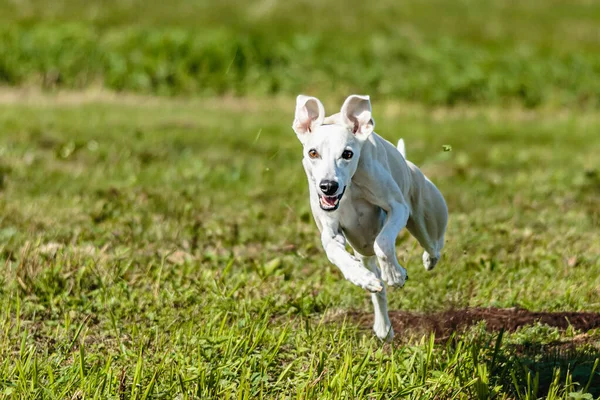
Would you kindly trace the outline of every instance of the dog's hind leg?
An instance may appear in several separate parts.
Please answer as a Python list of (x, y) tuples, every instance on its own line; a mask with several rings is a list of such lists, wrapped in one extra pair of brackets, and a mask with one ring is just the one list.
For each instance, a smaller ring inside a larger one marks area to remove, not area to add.
[(431, 271), (437, 264), (441, 256), (441, 251), (444, 245), (444, 238), (447, 221), (447, 212), (444, 203), (436, 208), (428, 207), (421, 207), (414, 210), (407, 224), (407, 229), (417, 240), (423, 248), (424, 252), (422, 257), (424, 266), (426, 270)]
[(411, 234), (415, 237), (424, 250), (422, 257), (424, 266), (426, 270), (430, 271), (433, 269), (440, 259), (444, 241), (443, 236), (438, 240), (432, 240), (429, 235), (423, 221), (416, 220), (415, 218), (411, 218), (407, 224), (407, 228)]
[[(394, 338), (394, 332), (389, 317), (388, 313), (386, 291), (384, 287), (380, 292), (374, 293), (370, 293), (374, 308), (374, 319), (373, 330), (378, 338), (389, 342)], [(363, 256), (356, 252), (355, 253), (356, 257), (365, 268), (369, 269), (381, 280), (381, 273), (377, 264), (377, 258), (374, 256)]]
[(424, 268), (428, 271), (434, 270), (433, 269), (439, 260), (439, 259), (441, 255), (439, 252), (432, 257), (430, 253), (426, 251), (424, 251), (422, 256)]

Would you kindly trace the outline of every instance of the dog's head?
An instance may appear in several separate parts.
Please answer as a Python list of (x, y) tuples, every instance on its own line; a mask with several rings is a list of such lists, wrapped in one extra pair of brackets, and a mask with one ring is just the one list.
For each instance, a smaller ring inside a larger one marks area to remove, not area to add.
[(304, 147), (304, 161), (310, 184), (314, 185), (319, 197), (320, 207), (326, 211), (332, 211), (337, 209), (346, 189), (357, 169), (363, 143), (373, 131), (374, 127), (369, 96), (352, 95), (347, 98), (342, 106), (340, 114), (329, 118), (331, 124), (325, 124), (325, 112), (322, 104), (317, 98), (299, 95), (297, 99), (293, 128)]

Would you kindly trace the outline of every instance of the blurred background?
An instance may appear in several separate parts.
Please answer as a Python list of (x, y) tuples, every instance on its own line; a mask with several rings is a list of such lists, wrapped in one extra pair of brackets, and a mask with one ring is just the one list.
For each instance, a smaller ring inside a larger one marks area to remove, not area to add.
[(377, 1), (304, 0), (291, 2), (274, 0), (204, 1), (176, 0), (168, 2), (156, 1), (1, 0), (0, 8), (0, 84), (77, 89), (99, 86), (112, 90), (165, 95), (226, 95), (246, 96), (295, 95), (301, 91), (319, 95), (346, 95), (351, 92), (367, 92), (379, 99), (395, 99), (433, 105), (478, 104), (517, 104), (532, 108), (548, 104), (595, 108), (600, 100), (600, 29), (600, 3), (588, 0), (479, 1), (475, 0)]

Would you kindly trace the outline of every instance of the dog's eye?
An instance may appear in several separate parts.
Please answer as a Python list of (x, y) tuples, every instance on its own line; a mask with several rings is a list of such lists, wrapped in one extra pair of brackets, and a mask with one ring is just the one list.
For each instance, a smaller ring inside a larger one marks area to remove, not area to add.
[(353, 156), (353, 152), (350, 150), (345, 150), (342, 154), (342, 158), (346, 159), (347, 160), (351, 159)]
[(308, 154), (311, 159), (313, 159), (319, 157), (319, 153), (314, 149), (310, 149), (312, 150), (309, 150)]

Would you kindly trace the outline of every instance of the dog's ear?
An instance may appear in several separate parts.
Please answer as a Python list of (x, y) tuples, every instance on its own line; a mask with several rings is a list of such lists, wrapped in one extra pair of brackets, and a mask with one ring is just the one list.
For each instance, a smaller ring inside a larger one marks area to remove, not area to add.
[(312, 131), (323, 123), (325, 116), (325, 111), (323, 105), (317, 98), (301, 95), (297, 97), (296, 103), (295, 118), (292, 127), (302, 142), (303, 135)]
[(342, 120), (358, 138), (365, 139), (373, 132), (375, 124), (372, 115), (372, 110), (369, 96), (363, 95), (350, 95), (345, 101), (341, 109), (341, 116)]

